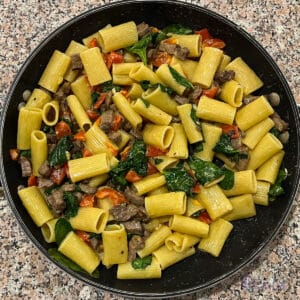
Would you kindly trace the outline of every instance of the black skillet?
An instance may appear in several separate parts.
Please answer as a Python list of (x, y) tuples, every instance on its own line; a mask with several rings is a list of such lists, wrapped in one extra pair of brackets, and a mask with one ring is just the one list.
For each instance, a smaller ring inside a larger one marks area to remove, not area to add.
[(116, 267), (109, 270), (100, 267), (101, 279), (95, 279), (85, 274), (76, 273), (54, 262), (58, 266), (70, 274), (86, 283), (98, 288), (125, 296), (142, 297), (154, 297), (158, 298), (176, 296), (198, 291), (218, 283), (229, 276), (235, 273), (248, 263), (254, 259), (276, 234), (285, 221), (295, 198), (299, 181), (299, 131), (300, 127), (296, 104), (286, 81), (276, 64), (261, 46), (248, 34), (232, 22), (221, 16), (201, 7), (182, 2), (166, 1), (122, 1), (116, 3), (112, 3), (84, 13), (68, 22), (56, 30), (39, 45), (25, 62), (14, 82), (10, 90), (2, 113), (1, 130), (1, 175), (6, 197), (17, 219), (26, 233), (39, 250), (48, 257), (47, 248), (52, 247), (44, 241), (40, 231), (31, 220), (17, 196), (17, 186), (24, 183), (17, 163), (10, 160), (9, 149), (16, 147), (16, 141), (18, 106), (24, 90), (35, 88), (43, 70), (55, 48), (64, 51), (71, 39), (78, 41), (109, 23), (113, 25), (132, 20), (138, 23), (144, 21), (161, 29), (167, 25), (177, 23), (199, 29), (206, 27), (210, 30), (212, 36), (222, 38), (227, 44), (225, 51), (232, 57), (242, 56), (245, 61), (254, 69), (264, 82), (264, 86), (258, 93), (262, 94), (274, 91), (280, 94), (282, 100), (277, 112), (290, 124), (290, 141), (285, 149), (286, 153), (284, 163), (290, 174), (284, 184), (285, 194), (268, 207), (257, 207), (257, 216), (251, 219), (234, 222), (234, 229), (225, 245), (220, 257), (216, 258), (200, 252), (193, 256), (165, 270), (161, 279), (140, 281), (136, 280), (116, 280)]

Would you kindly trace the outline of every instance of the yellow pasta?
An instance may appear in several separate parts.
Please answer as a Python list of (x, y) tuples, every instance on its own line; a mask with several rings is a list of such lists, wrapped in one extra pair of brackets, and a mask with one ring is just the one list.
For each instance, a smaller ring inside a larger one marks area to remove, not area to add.
[(50, 220), (42, 225), (41, 227), (41, 231), (44, 238), (47, 243), (52, 243), (56, 241), (55, 232), (55, 225), (58, 219), (56, 218), (51, 220)]
[(31, 134), (31, 156), (32, 170), (32, 174), (35, 176), (41, 176), (39, 172), (39, 169), (43, 163), (44, 163), (48, 156), (48, 153), (47, 138), (45, 133), (39, 130), (33, 130)]
[(50, 101), (43, 106), (42, 113), (42, 119), (45, 124), (49, 126), (53, 126), (54, 125), (58, 122), (59, 116), (59, 105), (58, 101)]
[(239, 83), (234, 80), (231, 80), (224, 83), (221, 88), (221, 93), (220, 91), (219, 97), (220, 99), (234, 107), (240, 107), (242, 104), (243, 95), (243, 91), (242, 87)]
[(269, 195), (268, 195), (270, 187), (271, 184), (269, 182), (261, 181), (258, 180), (257, 183), (257, 190), (255, 194), (253, 196), (253, 200), (255, 204), (259, 205), (268, 206), (269, 204)]
[(192, 81), (193, 76), (198, 64), (198, 62), (190, 59), (181, 60), (173, 56), (171, 60), (170, 65), (173, 67), (178, 64), (180, 65), (185, 75), (189, 81)]
[(165, 176), (159, 173), (154, 173), (156, 174), (149, 175), (140, 180), (133, 183), (138, 195), (142, 195), (147, 193), (153, 190), (162, 186), (166, 183)]
[(74, 94), (76, 96), (83, 107), (85, 109), (89, 108), (91, 105), (91, 97), (90, 86), (86, 76), (83, 75), (79, 77), (76, 80), (71, 83), (71, 87), (72, 91)]
[(37, 108), (42, 109), (45, 104), (51, 100), (51, 97), (49, 93), (43, 89), (35, 88), (32, 93), (27, 102), (26, 105), (27, 108), (31, 107), (32, 108)]
[(174, 232), (173, 234), (166, 238), (165, 243), (166, 247), (171, 251), (173, 250), (177, 252), (182, 252), (188, 249), (196, 244), (200, 241), (200, 238), (191, 235), (179, 233), (180, 232)]
[(176, 42), (176, 44), (177, 44), (188, 49), (189, 50), (188, 57), (199, 57), (201, 53), (201, 48), (202, 42), (201, 35), (199, 34), (192, 34), (186, 35), (174, 34), (171, 36), (171, 40)]
[(174, 136), (174, 128), (171, 126), (157, 125), (153, 125), (148, 123), (144, 128), (143, 133), (143, 139), (145, 143), (155, 146), (161, 149), (165, 149), (169, 147), (171, 144), (173, 140)]
[(168, 156), (173, 157), (180, 159), (185, 159), (187, 158), (189, 153), (188, 148), (187, 138), (184, 130), (182, 125), (177, 123), (173, 123), (172, 126), (174, 130), (174, 137), (171, 144), (170, 148), (167, 154)]
[(135, 65), (131, 70), (129, 74), (129, 77), (134, 80), (138, 82), (140, 82), (146, 80), (150, 82), (152, 84), (161, 83), (161, 82), (158, 76), (148, 67), (142, 64), (140, 65)]

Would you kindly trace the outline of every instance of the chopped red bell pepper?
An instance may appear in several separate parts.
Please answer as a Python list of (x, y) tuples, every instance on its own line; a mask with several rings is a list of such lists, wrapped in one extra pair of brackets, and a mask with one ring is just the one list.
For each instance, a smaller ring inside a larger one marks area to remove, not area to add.
[(37, 181), (37, 177), (33, 175), (32, 175), (28, 177), (28, 179), (27, 183), (28, 187), (35, 186), (37, 186), (38, 182)]
[(151, 145), (147, 145), (147, 149), (146, 154), (147, 157), (153, 157), (163, 155), (164, 155), (169, 151), (166, 149), (161, 149), (157, 147)]
[(129, 170), (125, 176), (125, 178), (127, 181), (132, 183), (138, 181), (142, 179), (143, 177), (138, 174), (133, 170)]
[(61, 137), (67, 136), (71, 134), (71, 129), (69, 125), (64, 121), (61, 121), (57, 123), (55, 127), (55, 132), (58, 139), (63, 138)]
[(203, 95), (204, 95), (210, 98), (214, 98), (215, 97), (217, 93), (219, 88), (216, 86), (213, 87), (209, 89), (203, 89), (202, 94)]
[(239, 137), (239, 133), (238, 126), (234, 125), (221, 124), (223, 125), (221, 125), (222, 131), (224, 134), (229, 134), (232, 139), (237, 139)]
[(60, 167), (62, 168), (54, 169), (53, 169), (51, 173), (50, 178), (54, 184), (55, 183), (56, 185), (60, 185), (64, 179), (66, 175), (66, 171), (64, 167)]
[(211, 224), (212, 222), (212, 221), (208, 213), (206, 212), (208, 211), (205, 211), (201, 213), (198, 218), (199, 220), (207, 224)]

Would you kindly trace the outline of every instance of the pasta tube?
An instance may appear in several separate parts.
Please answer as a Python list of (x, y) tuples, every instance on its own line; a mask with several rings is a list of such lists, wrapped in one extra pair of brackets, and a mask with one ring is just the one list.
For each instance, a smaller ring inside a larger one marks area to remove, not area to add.
[(177, 103), (173, 100), (172, 100), (168, 94), (162, 91), (160, 86), (159, 86), (155, 89), (150, 89), (146, 90), (141, 96), (143, 100), (144, 99), (161, 109), (167, 113), (172, 115), (174, 116), (178, 114), (177, 109)]
[(230, 213), (223, 216), (223, 220), (224, 219), (228, 221), (231, 221), (248, 218), (252, 217), (256, 215), (256, 211), (252, 195), (250, 194), (243, 194), (243, 195), (231, 198), (230, 199), (233, 209)]
[(32, 174), (35, 176), (40, 176), (39, 171), (39, 169), (43, 163), (47, 160), (48, 155), (48, 151), (47, 138), (45, 133), (39, 130), (33, 130), (31, 134), (31, 156), (32, 170)]
[(143, 132), (143, 139), (146, 144), (149, 144), (158, 147), (158, 148), (165, 149), (169, 147), (173, 139), (174, 135), (174, 128), (170, 126), (158, 125), (153, 125), (149, 123), (145, 125)]
[(129, 74), (132, 69), (133, 68), (137, 68), (139, 67), (144, 63), (140, 62), (136, 62), (132, 63), (114, 63), (112, 66), (112, 71), (113, 83), (117, 85), (131, 85), (135, 82), (134, 81), (133, 79), (129, 77)]
[(283, 151), (279, 151), (278, 153), (273, 156), (262, 165), (259, 168), (256, 172), (256, 176), (257, 180), (261, 180), (266, 181), (272, 184), (274, 184), (276, 180), (282, 161), (285, 154), (285, 152)]
[(90, 128), (92, 124), (89, 118), (84, 109), (80, 103), (77, 97), (73, 95), (71, 95), (67, 97), (67, 103), (79, 126), (79, 127), (85, 131), (88, 131)]
[(81, 158), (70, 160), (69, 159), (68, 163), (70, 178), (72, 182), (76, 182), (109, 172), (110, 168), (110, 166), (107, 155), (106, 153), (101, 153), (92, 156)]
[(274, 111), (272, 107), (269, 103), (265, 96), (260, 96), (260, 97), (246, 105), (237, 111), (236, 118), (236, 122), (239, 128), (244, 131), (262, 121), (274, 113)]
[(210, 98), (206, 96), (201, 96), (200, 100), (199, 101), (196, 113), (196, 116), (202, 119), (210, 121), (222, 123), (232, 125), (235, 117), (236, 112), (236, 108), (226, 103)]
[(201, 201), (201, 202), (206, 209), (209, 215), (212, 220), (215, 220), (230, 212), (233, 208), (231, 203), (225, 195), (220, 187), (216, 184), (215, 185), (208, 187), (201, 187), (201, 192), (198, 194)]
[(152, 260), (151, 264), (144, 269), (134, 269), (132, 266), (131, 262), (128, 262), (124, 264), (120, 264), (118, 265), (117, 274), (117, 278), (120, 279), (146, 279), (161, 278), (161, 269), (156, 259), (152, 258)]
[(200, 241), (200, 238), (199, 238), (195, 236), (184, 234), (178, 232), (174, 232), (173, 234), (166, 238), (165, 242), (165, 246), (171, 251), (173, 250), (177, 252), (182, 252), (190, 248)]
[(41, 226), (50, 220), (54, 218), (46, 202), (39, 189), (35, 186), (31, 186), (31, 187), (24, 188), (18, 191), (18, 194), (24, 206), (32, 219), (37, 226), (39, 227)]
[(59, 105), (58, 101), (50, 101), (43, 106), (42, 113), (42, 119), (45, 124), (49, 126), (53, 126), (58, 122), (59, 114)]
[(189, 81), (192, 81), (193, 76), (198, 64), (198, 62), (190, 59), (181, 60), (173, 56), (171, 60), (171, 61), (170, 65), (173, 67), (178, 64), (180, 65), (183, 71), (183, 72)]
[(171, 144), (170, 148), (167, 154), (168, 156), (173, 157), (180, 159), (187, 159), (189, 153), (188, 148), (188, 144), (186, 135), (182, 125), (177, 123), (173, 123), (172, 126), (174, 130), (174, 137)]
[(88, 81), (85, 75), (79, 76), (76, 80), (71, 83), (71, 87), (72, 91), (74, 94), (76, 96), (83, 107), (85, 109), (86, 109), (90, 107), (92, 103), (91, 98), (90, 86)]
[(104, 82), (112, 80), (112, 79), (111, 75), (105, 63), (102, 55), (99, 48), (98, 47), (94, 47), (89, 49), (88, 49), (80, 53), (80, 57), (85, 70), (88, 77), (89, 83), (93, 86), (100, 84)]
[(142, 258), (147, 256), (160, 247), (165, 243), (166, 238), (170, 236), (172, 233), (169, 227), (164, 225), (160, 225), (160, 226), (157, 230), (153, 231), (149, 237), (145, 240), (145, 247), (137, 252), (140, 257)]
[(162, 270), (163, 270), (172, 265), (194, 254), (195, 254), (195, 249), (196, 248), (192, 247), (182, 252), (170, 251), (166, 246), (162, 246), (162, 247), (153, 252), (153, 257), (155, 257), (160, 265)]
[(55, 225), (58, 219), (56, 218), (51, 220), (50, 220), (42, 225), (41, 227), (41, 231), (44, 238), (47, 243), (51, 243), (56, 241), (55, 232)]
[(244, 194), (252, 194), (256, 192), (257, 187), (257, 183), (255, 173), (253, 170), (243, 170), (245, 171), (234, 172), (234, 186), (229, 190), (223, 190), (224, 194), (227, 196), (234, 196)]
[(261, 80), (255, 73), (244, 61), (241, 57), (237, 57), (239, 58), (236, 58), (228, 64), (225, 68), (225, 70), (231, 70), (235, 72), (235, 76), (234, 79), (243, 86), (244, 94), (246, 95), (250, 94), (260, 88), (263, 84)]
[(62, 83), (64, 74), (65, 74), (71, 62), (71, 58), (67, 55), (57, 50), (55, 50), (50, 59), (38, 83), (40, 86), (54, 93), (56, 92), (60, 84)]
[(86, 243), (77, 235), (72, 231), (65, 237), (65, 238), (59, 246), (58, 251), (62, 253), (73, 261), (86, 271), (91, 274), (97, 268), (100, 263), (100, 256)]
[(237, 82), (235, 80), (231, 80), (226, 82), (222, 85), (220, 94), (219, 95), (220, 99), (234, 107), (239, 107), (242, 105), (243, 93), (243, 89), (241, 85)]
[(230, 63), (231, 59), (231, 57), (225, 54), (223, 54), (221, 61), (218, 67), (217, 72), (221, 72), (224, 71), (226, 66)]
[(122, 23), (122, 24), (102, 29), (98, 31), (99, 37), (99, 42), (102, 49), (104, 53), (127, 47), (132, 45), (138, 41), (138, 34), (137, 30), (136, 25), (133, 21)]
[(151, 218), (170, 215), (177, 214), (181, 215), (185, 213), (186, 207), (186, 194), (183, 192), (171, 192), (167, 193), (161, 194), (145, 197), (145, 208), (147, 213)]
[(158, 156), (153, 160), (156, 168), (162, 173), (163, 173), (163, 171), (170, 167), (171, 167), (175, 166), (178, 162), (179, 160), (176, 158), (165, 156)]
[(152, 84), (161, 83), (161, 82), (158, 76), (148, 67), (143, 64), (141, 65), (137, 65), (132, 68), (129, 74), (129, 77), (134, 80), (138, 82), (146, 80), (150, 82)]
[(261, 181), (258, 180), (257, 183), (257, 191), (253, 196), (254, 203), (258, 205), (268, 206), (269, 204), (269, 195), (268, 195), (270, 187), (271, 184), (269, 182)]
[(44, 90), (37, 88), (35, 88), (32, 93), (27, 102), (26, 105), (27, 108), (31, 107), (32, 108), (37, 108), (42, 109), (45, 104), (51, 100), (49, 93)]
[(103, 263), (106, 267), (108, 267), (113, 264), (122, 264), (127, 262), (128, 255), (127, 236), (125, 228), (122, 224), (118, 225), (114, 224), (112, 225), (108, 225), (105, 229), (102, 234), (103, 246), (104, 250)]
[(225, 242), (233, 228), (233, 225), (229, 222), (223, 219), (218, 219), (217, 221), (213, 222), (210, 226), (210, 228), (208, 237), (202, 239), (199, 244), (198, 246), (199, 250), (206, 252), (216, 257), (218, 257), (225, 243)]
[(191, 218), (186, 216), (174, 215), (169, 221), (169, 226), (171, 230), (190, 235), (202, 238), (207, 236), (209, 231), (209, 225), (196, 219)]
[(138, 195), (142, 195), (147, 193), (153, 190), (162, 186), (166, 183), (165, 176), (159, 173), (154, 173), (156, 174), (149, 175), (145, 177), (140, 180), (133, 183)]
[(118, 109), (122, 114), (134, 128), (135, 128), (139, 127), (142, 123), (142, 117), (137, 113), (134, 110), (131, 106), (128, 100), (119, 92), (116, 92), (112, 97), (113, 100)]
[(17, 141), (17, 148), (20, 150), (26, 150), (30, 149), (31, 145), (31, 135), (32, 131), (40, 129), (42, 121), (42, 110), (37, 108), (26, 107), (22, 107), (20, 110), (18, 120)]
[(202, 201), (201, 200), (188, 197), (187, 202), (187, 206), (185, 214), (187, 216), (191, 216), (195, 213), (201, 210), (204, 210), (205, 208), (200, 201)]
[(142, 97), (143, 99), (142, 95), (144, 92), (144, 91), (141, 86), (140, 84), (133, 82), (129, 90), (128, 91), (128, 92), (127, 96), (131, 99), (136, 99)]
[(199, 34), (195, 34), (183, 35), (175, 34), (171, 36), (171, 40), (173, 41), (177, 44), (188, 49), (189, 50), (188, 57), (199, 57), (201, 53), (201, 46), (202, 42), (201, 35)]
[(272, 134), (271, 133), (267, 133), (260, 141), (253, 150), (250, 154), (250, 157), (248, 165), (248, 169), (256, 170), (258, 168), (269, 159), (283, 148), (283, 146), (279, 140)]
[(203, 51), (191, 82), (200, 84), (203, 88), (209, 88), (212, 84), (214, 76), (223, 56), (223, 51), (219, 49), (212, 47), (204, 47)]
[(136, 112), (150, 121), (155, 124), (160, 125), (169, 125), (172, 119), (172, 116), (155, 106), (141, 99), (137, 99), (132, 106), (132, 107)]
[(71, 225), (73, 229), (96, 233), (102, 233), (104, 230), (108, 217), (108, 215), (106, 211), (102, 209), (94, 207), (80, 207), (76, 216), (73, 217), (69, 220)]

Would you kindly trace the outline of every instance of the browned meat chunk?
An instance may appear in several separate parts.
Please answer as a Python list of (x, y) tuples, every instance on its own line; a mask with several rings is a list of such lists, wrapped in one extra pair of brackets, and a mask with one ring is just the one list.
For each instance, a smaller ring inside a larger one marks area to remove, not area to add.
[(141, 139), (143, 138), (142, 131), (136, 128), (132, 128), (129, 132), (131, 135), (137, 139)]
[(137, 193), (132, 189), (128, 187), (125, 188), (124, 194), (127, 200), (136, 205), (140, 205), (138, 206), (144, 205), (144, 197), (137, 195)]
[(281, 118), (278, 113), (274, 112), (274, 114), (269, 117), (274, 121), (275, 125), (275, 128), (279, 130), (281, 132), (286, 131), (288, 128), (289, 124), (283, 120)]
[(128, 244), (128, 251), (129, 249), (128, 255), (128, 259), (129, 261), (133, 261), (136, 257), (136, 252), (144, 248), (145, 247), (145, 243), (142, 237), (138, 235), (134, 235), (130, 240)]
[(64, 82), (63, 84), (54, 95), (54, 98), (59, 101), (61, 101), (65, 100), (69, 93), (70, 93), (71, 87), (70, 83), (68, 82)]
[(79, 185), (79, 189), (80, 188), (82, 192), (90, 194), (94, 194), (96, 192), (97, 188), (93, 187), (92, 187), (87, 184), (80, 183)]
[(138, 37), (141, 38), (150, 33), (151, 31), (151, 27), (147, 24), (144, 22), (141, 23), (137, 25)]
[(75, 189), (75, 184), (67, 183), (66, 183), (62, 185), (61, 188), (63, 192), (73, 192)]
[(119, 221), (124, 222), (129, 220), (138, 214), (139, 210), (138, 207), (132, 204), (120, 204), (122, 205), (117, 205), (115, 206), (110, 209), (110, 213), (112, 214), (116, 221)]
[(134, 234), (142, 235), (143, 233), (143, 228), (140, 221), (135, 220), (132, 220), (122, 223), (124, 226), (127, 232), (127, 233)]
[(234, 79), (235, 75), (235, 72), (232, 70), (224, 70), (226, 71), (218, 72), (216, 73), (215, 78), (214, 78), (216, 82), (220, 85), (224, 84), (224, 83), (233, 79)]
[(118, 131), (112, 131), (114, 132), (109, 132), (108, 135), (109, 139), (117, 145), (122, 141), (122, 136), (120, 132)]
[(51, 169), (49, 165), (49, 162), (46, 160), (40, 167), (38, 171), (40, 175), (44, 176), (45, 177), (49, 177), (51, 173)]
[(161, 42), (158, 48), (160, 51), (164, 51), (171, 55), (173, 55), (181, 60), (185, 60), (189, 53), (189, 49), (185, 47), (181, 47), (180, 45), (176, 44), (170, 44), (162, 42)]
[(193, 91), (191, 91), (188, 98), (192, 100), (193, 101), (198, 100), (200, 97), (202, 92), (202, 88), (198, 85), (195, 85), (195, 87)]
[(181, 96), (177, 95), (173, 98), (173, 99), (179, 104), (181, 105), (189, 103), (189, 99), (186, 97)]
[(103, 131), (107, 133), (110, 129), (114, 120), (114, 114), (113, 110), (106, 110), (101, 116), (101, 123), (100, 127)]
[(83, 67), (81, 59), (79, 54), (73, 54), (75, 55), (71, 55), (71, 66), (72, 70), (79, 70), (83, 69)]
[(248, 164), (249, 160), (249, 158), (244, 158), (246, 159), (239, 159), (235, 166), (238, 171), (242, 171), (247, 169)]
[(54, 211), (58, 214), (62, 213), (65, 208), (66, 208), (66, 204), (64, 200), (63, 199), (63, 191), (60, 189), (56, 189), (52, 191), (51, 195), (47, 197), (47, 199), (50, 205)]
[(22, 177), (27, 177), (32, 175), (32, 170), (31, 163), (26, 157), (22, 156), (20, 156), (19, 161), (21, 168), (22, 173)]
[(54, 182), (53, 184), (52, 180), (44, 178), (40, 178), (42, 177), (38, 178), (38, 187), (41, 188), (47, 188), (53, 186)]

